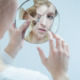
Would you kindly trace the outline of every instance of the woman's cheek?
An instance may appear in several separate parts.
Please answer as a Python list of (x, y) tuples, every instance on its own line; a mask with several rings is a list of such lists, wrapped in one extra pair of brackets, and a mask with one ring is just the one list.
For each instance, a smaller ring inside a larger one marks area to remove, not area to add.
[(49, 31), (52, 26), (53, 24), (53, 21), (49, 21), (47, 25), (47, 28)]
[(38, 33), (39, 34), (37, 27), (35, 30), (37, 36)]
[(34, 26), (32, 30), (33, 34), (34, 34), (38, 33), (36, 31), (36, 27)]

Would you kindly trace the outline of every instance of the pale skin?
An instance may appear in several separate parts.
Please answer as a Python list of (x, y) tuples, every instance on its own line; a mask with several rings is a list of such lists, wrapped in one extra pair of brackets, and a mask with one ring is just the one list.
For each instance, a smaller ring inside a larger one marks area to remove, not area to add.
[[(49, 52), (49, 56), (50, 57), (46, 58), (42, 49), (38, 47), (37, 49), (38, 49), (40, 57), (41, 57), (42, 64), (45, 66), (50, 73), (53, 79), (56, 80), (69, 80), (67, 70), (68, 70), (69, 56), (69, 51), (68, 46), (62, 38), (55, 34), (53, 34), (50, 32), (48, 32), (49, 40), (49, 46), (50, 50)], [(10, 28), (11, 24), (12, 22), (13, 24), (13, 20), (10, 19), (10, 23), (8, 23), (9, 26), (8, 25), (7, 27), (5, 23), (5, 25), (1, 30), (0, 28), (0, 36), (1, 34), (0, 40), (6, 31), (8, 30), (9, 27), (10, 36), (10, 41), (8, 45), (5, 50), (12, 58), (15, 58), (21, 48), (22, 48), (24, 39), (25, 29), (26, 31), (30, 23), (30, 21), (24, 23), (20, 28), (16, 29), (14, 25), (11, 25), (14, 26)], [(0, 59), (0, 72), (1, 72), (7, 68), (7, 66), (3, 64), (3, 63)], [(16, 6), (13, 13), (15, 13), (11, 15), (12, 17), (13, 19), (15, 15), (16, 10), (17, 12), (17, 8)], [(11, 0), (9, 1), (14, 1), (13, 5), (15, 6), (16, 4), (17, 6), (16, 1), (17, 0)], [(56, 48), (54, 45), (53, 37), (56, 41)], [(3, 17), (3, 22), (5, 19), (6, 18), (5, 17)], [(14, 9), (12, 8), (15, 8), (10, 6), (9, 8)], [(7, 15), (11, 14), (7, 12), (6, 15)], [(1, 31), (4, 31), (5, 29), (5, 31), (4, 33)], [(8, 18), (10, 17), (6, 17), (7, 18)], [(0, 20), (1, 22), (1, 18)], [(7, 20), (6, 22), (8, 22)]]
[[(36, 10), (37, 14), (35, 17), (35, 19), (38, 18), (39, 19), (39, 23), (38, 21), (35, 26), (33, 26), (32, 32), (33, 34), (32, 39), (32, 43), (43, 43), (45, 36), (47, 36), (48, 29), (49, 31), (50, 29), (51, 28), (54, 21), (52, 20), (54, 20), (55, 12), (56, 9), (55, 9), (54, 5), (51, 4), (50, 7), (45, 6), (47, 5), (42, 5), (37, 8)], [(46, 31), (39, 30), (42, 29)]]
[[(69, 51), (68, 46), (62, 38), (57, 35), (50, 32), (48, 32), (49, 40), (49, 56), (50, 57), (46, 58), (43, 51), (40, 47), (37, 48), (39, 52), (39, 54), (41, 58), (41, 60), (43, 64), (48, 70), (51, 74), (54, 80), (69, 80), (67, 72), (68, 68), (69, 58)], [(53, 39), (57, 40), (56, 41), (56, 46), (55, 48)]]
[[(33, 20), (37, 23), (33, 26), (32, 25), (32, 30), (31, 33), (32, 31), (30, 42), (33, 43), (43, 43), (45, 39), (46, 36), (47, 38), (47, 33), (49, 29), (50, 31), (50, 27), (51, 28), (54, 21), (56, 8), (55, 8), (53, 4), (52, 4), (48, 7), (46, 3), (46, 5), (44, 4), (39, 6), (36, 8), (36, 13), (37, 13), (35, 17), (34, 18), (28, 17), (30, 18), (26, 18), (26, 17), (25, 15), (25, 19), (29, 19)], [(24, 11), (25, 13), (25, 10)], [(30, 16), (30, 15), (29, 14), (29, 16)], [(37, 21), (39, 22), (36, 22)], [(42, 30), (41, 31), (41, 29), (42, 29)], [(43, 31), (44, 30), (46, 31)], [(46, 40), (47, 42), (47, 39)]]

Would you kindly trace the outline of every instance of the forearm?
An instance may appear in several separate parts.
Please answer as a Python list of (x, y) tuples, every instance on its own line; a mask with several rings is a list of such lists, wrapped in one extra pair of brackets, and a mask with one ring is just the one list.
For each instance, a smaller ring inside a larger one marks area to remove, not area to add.
[(0, 55), (0, 59), (2, 60), (4, 64), (9, 65), (13, 64), (14, 60), (14, 59), (16, 56), (19, 50), (19, 49), (16, 45), (16, 47), (12, 44), (9, 43), (7, 47), (6, 46), (5, 50), (2, 51)]

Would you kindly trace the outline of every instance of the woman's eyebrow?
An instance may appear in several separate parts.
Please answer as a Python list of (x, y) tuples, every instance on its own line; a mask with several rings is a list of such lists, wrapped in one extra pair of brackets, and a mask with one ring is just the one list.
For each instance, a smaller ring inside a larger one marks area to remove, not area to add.
[(56, 14), (52, 12), (48, 12), (48, 14), (53, 15), (54, 15)]

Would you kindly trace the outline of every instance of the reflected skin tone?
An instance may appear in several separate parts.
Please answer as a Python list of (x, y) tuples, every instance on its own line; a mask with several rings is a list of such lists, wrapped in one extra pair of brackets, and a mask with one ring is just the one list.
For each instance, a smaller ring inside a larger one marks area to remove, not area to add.
[(32, 34), (33, 32), (32, 43), (42, 43), (44, 39), (45, 36), (47, 36), (47, 33), (50, 29), (54, 21), (55, 13), (56, 7), (55, 9), (54, 5), (50, 4), (52, 5), (48, 8), (46, 5), (42, 5), (36, 9), (37, 15), (35, 16), (35, 20), (37, 20), (38, 18), (39, 22), (38, 21), (34, 27), (33, 25)]

